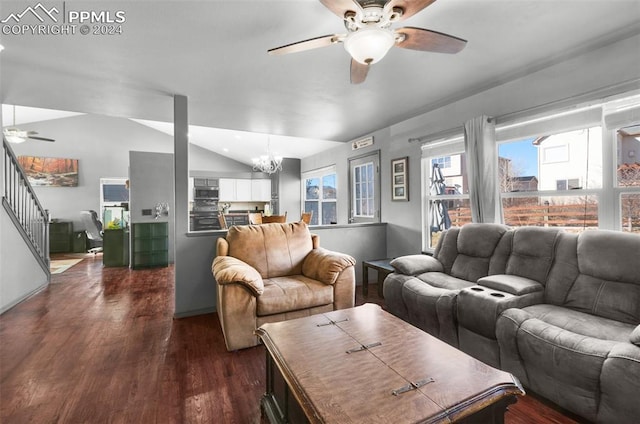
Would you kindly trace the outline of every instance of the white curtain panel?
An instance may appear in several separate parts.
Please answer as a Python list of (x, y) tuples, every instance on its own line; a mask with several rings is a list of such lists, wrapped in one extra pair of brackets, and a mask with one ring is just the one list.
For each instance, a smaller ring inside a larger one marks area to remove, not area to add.
[(465, 122), (464, 129), (467, 172), (469, 183), (469, 191), (473, 222), (482, 223), (502, 223), (502, 213), (497, 181), (498, 180), (497, 149), (495, 138), (495, 124), (488, 116), (480, 116)]

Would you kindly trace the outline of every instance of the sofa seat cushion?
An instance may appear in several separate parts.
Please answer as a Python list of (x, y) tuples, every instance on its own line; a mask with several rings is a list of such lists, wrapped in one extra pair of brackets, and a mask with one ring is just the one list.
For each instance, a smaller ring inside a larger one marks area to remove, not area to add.
[(420, 280), (434, 287), (443, 289), (454, 290), (458, 290), (475, 285), (475, 282), (470, 281), (451, 276), (442, 272), (427, 272), (415, 276)]
[[(561, 308), (544, 310), (532, 307), (520, 310), (515, 308), (506, 310), (501, 318), (523, 320), (516, 331), (514, 343), (517, 348), (517, 355), (522, 362), (530, 389), (548, 399), (552, 399), (562, 407), (574, 412), (591, 421), (595, 421), (599, 403), (601, 374), (604, 365), (610, 353), (620, 342), (580, 334), (568, 329), (598, 334), (603, 331), (584, 327), (591, 327), (592, 321), (581, 329), (579, 323), (572, 324), (570, 317), (574, 317), (588, 323), (587, 318), (566, 310), (562, 313)], [(534, 318), (528, 313), (530, 308), (534, 314), (542, 318)], [(498, 334), (499, 343), (508, 342)], [(567, 328), (549, 323), (567, 324)], [(610, 323), (602, 322), (606, 327), (611, 328)], [(523, 312), (522, 316), (518, 316), (518, 312)]]
[(264, 316), (281, 313), (310, 308), (333, 303), (333, 291), (334, 287), (309, 278), (302, 275), (292, 275), (294, 276), (277, 277), (264, 279), (264, 291), (261, 295), (257, 297), (257, 316)]
[(546, 304), (540, 304), (523, 308), (531, 317), (558, 328), (582, 336), (603, 340), (619, 342), (629, 342), (629, 338), (635, 327), (635, 326), (621, 322), (608, 319), (558, 306)]

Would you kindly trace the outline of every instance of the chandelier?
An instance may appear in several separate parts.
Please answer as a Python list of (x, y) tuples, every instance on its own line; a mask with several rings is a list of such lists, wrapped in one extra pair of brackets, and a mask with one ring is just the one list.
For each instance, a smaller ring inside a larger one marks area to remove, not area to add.
[(270, 138), (268, 138), (267, 143), (267, 155), (262, 155), (258, 158), (252, 158), (253, 164), (253, 171), (257, 171), (269, 174), (270, 175), (278, 171), (282, 171), (282, 162), (283, 158), (279, 156), (274, 156), (270, 149)]

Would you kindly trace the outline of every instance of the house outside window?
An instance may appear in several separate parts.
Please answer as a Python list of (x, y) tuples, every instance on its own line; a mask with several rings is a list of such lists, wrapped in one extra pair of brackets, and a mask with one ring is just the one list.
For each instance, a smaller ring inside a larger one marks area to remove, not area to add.
[(537, 187), (526, 190), (516, 190), (514, 185), (500, 183), (504, 223), (511, 226), (523, 226), (527, 225), (551, 227), (559, 227), (571, 231), (580, 231), (590, 228), (599, 228), (598, 202), (603, 182), (602, 173), (603, 169), (602, 158), (602, 129), (599, 125), (593, 127), (549, 134), (537, 134), (536, 136), (499, 144), (499, 157), (520, 164), (510, 169), (510, 175), (501, 175), (500, 179), (509, 178), (515, 181), (536, 178)]
[(337, 222), (337, 190), (335, 166), (309, 172), (303, 174), (303, 179), (304, 183), (303, 188), (303, 208), (305, 212), (312, 212), (312, 217), (309, 225), (326, 225)]

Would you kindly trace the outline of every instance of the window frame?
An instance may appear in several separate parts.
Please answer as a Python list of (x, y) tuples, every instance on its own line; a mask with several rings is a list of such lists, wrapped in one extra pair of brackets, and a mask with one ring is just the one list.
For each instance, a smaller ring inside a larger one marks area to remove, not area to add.
[[(381, 194), (380, 161), (380, 150), (375, 150), (358, 156), (352, 157), (348, 159), (349, 195), (349, 223), (378, 223), (381, 219)], [(354, 167), (367, 163), (372, 163), (373, 169), (373, 197), (371, 201), (373, 208), (373, 215), (356, 215), (355, 211), (356, 195), (356, 184), (354, 172)]]
[[(314, 210), (314, 216), (312, 216), (310, 225), (330, 225), (333, 221), (325, 223), (323, 220), (324, 216), (322, 208), (324, 203), (335, 203), (336, 217), (335, 216), (337, 222), (338, 192), (338, 177), (335, 164), (330, 166), (321, 168), (301, 173), (302, 180), (301, 189), (302, 189), (301, 198), (302, 205), (301, 206), (301, 211), (310, 212), (306, 210), (307, 202), (317, 202), (317, 214)], [(325, 177), (333, 175), (335, 179), (335, 184), (336, 194), (335, 198), (324, 198), (323, 180)], [(318, 179), (319, 183), (319, 192), (318, 199), (307, 199), (307, 181), (311, 179)]]

